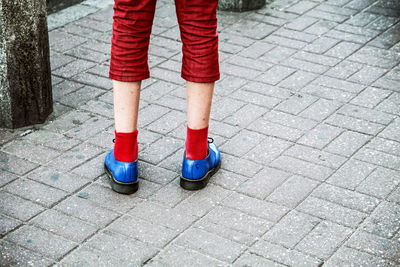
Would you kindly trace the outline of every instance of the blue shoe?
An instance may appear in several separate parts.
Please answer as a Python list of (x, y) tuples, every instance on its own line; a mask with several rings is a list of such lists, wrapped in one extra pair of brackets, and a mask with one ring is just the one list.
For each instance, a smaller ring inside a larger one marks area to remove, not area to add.
[(124, 162), (116, 160), (114, 156), (113, 149), (111, 149), (106, 155), (104, 163), (104, 167), (107, 174), (110, 180), (111, 186), (113, 190), (119, 193), (126, 194), (131, 194), (137, 191), (139, 186), (138, 179), (138, 161), (130, 162)]
[(208, 138), (212, 140), (208, 142), (208, 155), (206, 158), (198, 160), (187, 159), (184, 154), (182, 166), (182, 172), (180, 182), (181, 187), (187, 190), (198, 190), (204, 188), (207, 184), (211, 176), (216, 173), (219, 169), (221, 164), (221, 157), (220, 152), (217, 146), (213, 142), (213, 138)]

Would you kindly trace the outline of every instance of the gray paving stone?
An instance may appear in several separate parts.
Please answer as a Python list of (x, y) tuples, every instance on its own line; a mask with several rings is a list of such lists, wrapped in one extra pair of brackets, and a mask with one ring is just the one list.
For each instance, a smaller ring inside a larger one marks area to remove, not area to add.
[(19, 139), (20, 140), (15, 140), (9, 143), (2, 148), (3, 151), (9, 153), (18, 157), (26, 159), (32, 162), (40, 164), (44, 164), (53, 158), (59, 156), (60, 152), (40, 145), (34, 144), (27, 140)]
[(338, 111), (339, 114), (350, 116), (372, 122), (386, 125), (390, 123), (395, 117), (386, 113), (385, 113), (367, 108), (351, 105), (343, 105)]
[(95, 233), (98, 229), (98, 228), (78, 219), (67, 215), (55, 210), (46, 210), (46, 211), (37, 216), (31, 221), (34, 225), (38, 227), (46, 230), (52, 233), (73, 241), (78, 243), (84, 241), (88, 237)]
[(104, 172), (104, 161), (106, 152), (103, 153), (87, 161), (75, 168), (70, 171), (75, 175), (75, 178), (78, 174), (78, 180), (80, 176), (93, 180), (105, 173)]
[(277, 168), (281, 170), (287, 171), (304, 176), (317, 180), (322, 181), (326, 180), (333, 172), (333, 169), (306, 161), (299, 159), (287, 156), (280, 156), (275, 160), (271, 162), (270, 166)]
[(107, 254), (102, 251), (90, 248), (86, 244), (74, 250), (61, 260), (59, 266), (92, 266), (90, 265), (97, 266), (126, 266), (131, 264), (129, 260), (125, 260), (118, 258), (112, 256)]
[[(225, 119), (224, 121), (233, 125), (241, 127), (245, 127), (256, 119), (262, 116), (267, 110), (266, 108), (257, 106), (253, 104), (247, 104), (239, 110), (230, 116)], [(228, 127), (230, 126), (225, 126)]]
[(5, 266), (51, 266), (53, 263), (53, 261), (44, 257), (44, 256), (21, 247), (9, 242), (3, 241), (5, 240), (0, 240), (0, 263)]
[(0, 237), (2, 237), (9, 232), (14, 229), (22, 223), (19, 220), (0, 214)]
[(268, 168), (263, 168), (260, 172), (256, 174), (253, 178), (249, 179), (240, 185), (237, 189), (238, 191), (254, 197), (257, 197), (263, 199), (270, 193), (286, 179), (290, 176), (290, 174), (276, 169)]
[(269, 201), (292, 208), (296, 207), (302, 201), (311, 193), (314, 188), (318, 186), (318, 182), (307, 178), (295, 175), (291, 177), (273, 191), (267, 198)]
[[(139, 178), (142, 178), (155, 183), (163, 184), (167, 184), (176, 178), (178, 175), (176, 172), (166, 169), (162, 167), (155, 166), (143, 161), (139, 161), (140, 166), (139, 171)], [(183, 159), (181, 158), (183, 154), (178, 153), (180, 157), (178, 158)], [(178, 166), (180, 170), (180, 165), (181, 163), (179, 160), (179, 164)], [(176, 151), (180, 153), (180, 150)], [(178, 164), (178, 162), (175, 163)]]
[(55, 235), (36, 227), (28, 225), (24, 225), (13, 232), (7, 235), (4, 239), (11, 242), (15, 243), (21, 246), (42, 254), (53, 259), (59, 259), (75, 247), (77, 244), (73, 242)]
[(370, 174), (365, 180), (360, 183), (356, 189), (357, 191), (374, 196), (380, 198), (384, 198), (399, 184), (400, 180), (400, 176), (398, 172), (384, 168), (378, 167), (375, 171)]
[(49, 162), (48, 164), (58, 170), (63, 171), (68, 171), (74, 168), (90, 159), (99, 154), (104, 150), (88, 143), (82, 143), (77, 146), (63, 153)]
[(245, 159), (243, 159), (223, 153), (221, 153), (222, 165), (221, 165), (223, 169), (248, 177), (253, 177), (256, 173), (262, 169), (261, 165)]
[(400, 140), (400, 135), (398, 129), (400, 129), (400, 119), (398, 118), (397, 118), (387, 127), (378, 135), (381, 137), (386, 138), (399, 142)]
[(304, 118), (280, 111), (272, 110), (264, 115), (263, 118), (272, 122), (275, 123), (293, 128), (305, 131), (306, 130), (310, 130), (316, 126), (317, 122), (314, 121), (309, 119)]
[(39, 130), (31, 133), (23, 139), (28, 140), (39, 145), (41, 145), (52, 148), (52, 149), (64, 151), (69, 149), (78, 144), (79, 142), (80, 141), (66, 136), (62, 134), (52, 132), (44, 130)]
[(322, 99), (318, 99), (317, 101), (312, 104), (300, 113), (299, 112), (299, 116), (318, 121), (322, 121), (323, 120), (333, 113), (340, 105), (338, 102), (330, 100)]
[(338, 64), (330, 69), (330, 70), (326, 72), (326, 75), (332, 77), (342, 79), (346, 79), (350, 77), (354, 74), (356, 73), (363, 68), (363, 64), (346, 60), (343, 60)]
[(269, 96), (262, 94), (257, 93), (255, 92), (247, 91), (239, 89), (230, 95), (231, 97), (242, 101), (244, 100), (249, 103), (253, 104), (269, 109), (274, 107), (282, 101), (278, 98)]
[(217, 206), (219, 204), (228, 196), (232, 193), (231, 192), (221, 187), (213, 185), (209, 185), (209, 189), (206, 191), (200, 191), (193, 194), (181, 202), (175, 208), (180, 212), (186, 215), (191, 215), (201, 217)]
[(381, 131), (381, 130), (385, 128), (383, 125), (356, 118), (350, 117), (345, 115), (337, 114), (332, 114), (326, 121), (326, 123), (330, 124), (350, 130), (367, 134), (374, 135)]
[(179, 231), (178, 231), (137, 218), (125, 215), (115, 221), (108, 226), (107, 229), (133, 238), (160, 248), (163, 247), (179, 234)]
[(124, 262), (128, 262), (134, 265), (142, 265), (151, 258), (157, 253), (157, 249), (149, 245), (138, 240), (132, 239), (114, 232), (108, 231), (104, 231), (94, 236), (85, 243), (87, 246), (93, 249), (99, 250), (106, 255), (110, 255)]
[(330, 267), (337, 266), (349, 267), (352, 266), (374, 266), (378, 267), (389, 266), (396, 266), (395, 263), (388, 260), (377, 257), (368, 253), (362, 252), (355, 249), (350, 248), (346, 247), (340, 247), (336, 253), (326, 262), (325, 262), (324, 266)]
[(249, 214), (255, 216), (259, 217), (264, 218), (272, 222), (277, 222), (289, 211), (286, 207), (269, 202), (257, 199), (241, 194), (235, 192), (228, 197), (223, 201), (223, 205)]
[(249, 249), (250, 253), (253, 253), (274, 261), (287, 265), (292, 266), (296, 265), (297, 266), (319, 266), (321, 263), (321, 261), (311, 256), (302, 253), (296, 250), (288, 249), (279, 245), (277, 245), (264, 241), (260, 240), (254, 245)]
[(157, 267), (168, 266), (177, 266), (175, 265), (184, 266), (227, 266), (229, 265), (216, 259), (198, 252), (194, 250), (182, 247), (175, 245), (171, 245), (161, 252), (146, 265), (147, 266)]
[(297, 115), (299, 113), (315, 102), (317, 98), (313, 96), (307, 95), (296, 94), (287, 100), (283, 102), (276, 107), (276, 109), (281, 111)]
[(220, 237), (216, 235), (197, 228), (190, 228), (181, 235), (171, 243), (187, 248), (192, 249), (201, 253), (209, 255), (217, 259), (231, 263), (242, 254), (246, 247), (230, 240)]
[(4, 191), (0, 191), (0, 201), (1, 213), (11, 217), (26, 221), (39, 213), (45, 209), (42, 206), (8, 193)]
[(64, 173), (52, 168), (46, 167), (41, 166), (28, 174), (27, 177), (34, 180), (48, 185), (68, 192), (73, 192), (90, 182), (89, 180), (81, 176), (73, 175), (68, 173)]
[(382, 138), (376, 137), (371, 140), (371, 141), (367, 143), (365, 147), (384, 152), (390, 154), (399, 156), (400, 154), (400, 143), (398, 142)]
[(262, 118), (259, 118), (252, 123), (246, 128), (266, 135), (268, 135), (290, 141), (294, 141), (301, 137), (302, 133), (300, 130), (275, 123), (266, 120)]
[(133, 217), (138, 217), (157, 224), (177, 230), (181, 231), (185, 229), (191, 225), (197, 218), (194, 216), (188, 214), (182, 213), (178, 210), (174, 208), (171, 209), (149, 201), (143, 201), (134, 208), (130, 210), (127, 214)]
[(362, 147), (354, 156), (355, 158), (361, 160), (375, 164), (377, 164), (387, 168), (395, 169), (396, 170), (400, 170), (400, 157), (394, 155), (379, 151)]
[(68, 195), (66, 192), (43, 184), (33, 181), (28, 179), (20, 178), (5, 186), (4, 190), (21, 197), (32, 201), (45, 206), (50, 207)]
[(329, 220), (348, 227), (355, 227), (359, 225), (363, 221), (366, 216), (364, 213), (344, 207), (335, 203), (320, 199), (310, 196), (297, 207), (298, 210), (305, 213), (315, 216), (319, 218)]
[(18, 178), (18, 176), (16, 175), (1, 169), (0, 170), (0, 187), (1, 187), (5, 185)]
[(295, 245), (299, 243), (320, 221), (318, 218), (293, 210), (286, 215), (276, 224), (274, 225), (272, 229), (267, 232), (263, 237), (267, 241), (289, 248), (293, 249)]
[(295, 246), (299, 250), (318, 257), (326, 259), (333, 253), (352, 232), (352, 229), (330, 222), (326, 221), (322, 221), (303, 239)]
[(363, 223), (360, 227), (362, 230), (376, 235), (388, 238), (392, 238), (399, 229), (400, 225), (399, 220), (400, 206), (394, 203), (383, 201)]
[(220, 148), (223, 152), (231, 154), (237, 156), (242, 156), (255, 147), (261, 142), (264, 140), (265, 136), (252, 131), (244, 130), (240, 131), (236, 136), (231, 139)]
[(80, 197), (73, 196), (66, 199), (54, 207), (56, 211), (57, 210), (69, 215), (91, 223), (96, 226), (103, 227), (105, 226), (115, 219), (119, 215), (116, 212), (103, 208), (95, 203)]
[(175, 152), (182, 146), (182, 142), (181, 141), (174, 138), (168, 137), (162, 137), (155, 142), (150, 145), (145, 149), (141, 152), (140, 159), (153, 164), (157, 164), (161, 162), (162, 160)]
[(359, 149), (367, 143), (371, 138), (371, 136), (352, 131), (344, 131), (344, 132), (330, 143), (324, 148), (325, 151), (346, 156), (346, 157), (350, 157), (352, 155)]
[[(286, 141), (273, 137), (268, 136), (260, 142), (252, 149), (243, 156), (244, 158), (263, 164), (267, 164), (279, 156), (283, 152), (293, 144), (287, 141)], [(264, 153), (267, 151), (269, 153)]]
[(339, 89), (330, 88), (328, 87), (314, 84), (310, 84), (305, 87), (301, 89), (301, 92), (316, 96), (324, 100), (332, 100), (340, 102), (347, 102), (349, 101), (356, 96), (354, 93), (347, 92)]
[(268, 84), (275, 85), (277, 84), (295, 72), (295, 69), (287, 67), (279, 66), (274, 66), (267, 71), (263, 73), (259, 76), (257, 77), (257, 81), (263, 82)]
[(321, 149), (343, 132), (343, 129), (342, 129), (325, 124), (320, 124), (315, 127), (315, 128), (310, 131), (309, 131), (304, 135), (297, 141), (298, 143), (313, 147), (320, 149)]
[(390, 240), (367, 233), (360, 231), (355, 232), (350, 238), (345, 244), (345, 245), (355, 249), (391, 260), (398, 262), (399, 258), (398, 257), (399, 246), (398, 242)]
[(255, 254), (247, 252), (243, 254), (234, 262), (233, 266), (249, 266), (260, 267), (264, 266), (271, 267), (281, 267), (286, 266), (265, 258), (264, 258)]

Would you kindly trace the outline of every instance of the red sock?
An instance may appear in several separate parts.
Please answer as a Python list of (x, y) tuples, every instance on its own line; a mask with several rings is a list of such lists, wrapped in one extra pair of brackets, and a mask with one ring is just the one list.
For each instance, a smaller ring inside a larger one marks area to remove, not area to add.
[(185, 145), (185, 150), (186, 158), (193, 160), (195, 160), (204, 159), (208, 154), (208, 126), (204, 128), (200, 129), (192, 129), (187, 126), (187, 133)]
[(138, 156), (138, 144), (137, 140), (138, 134), (138, 130), (133, 131), (135, 132), (120, 132), (114, 131), (115, 135), (114, 154), (115, 159), (119, 161), (128, 162), (136, 161), (136, 160)]

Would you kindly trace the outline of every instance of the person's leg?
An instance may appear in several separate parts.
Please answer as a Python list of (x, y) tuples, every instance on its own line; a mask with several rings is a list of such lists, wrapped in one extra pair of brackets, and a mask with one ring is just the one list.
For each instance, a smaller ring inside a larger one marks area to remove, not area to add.
[(219, 168), (221, 160), (219, 151), (215, 144), (208, 142), (208, 131), (211, 107), (213, 98), (214, 82), (220, 78), (219, 68), (218, 45), (217, 20), (216, 14), (217, 0), (193, 0), (189, 1), (185, 0), (175, 0), (176, 10), (180, 29), (182, 44), (183, 42), (182, 50), (183, 54), (181, 76), (187, 81), (186, 85), (187, 95), (187, 131), (185, 145), (185, 152), (182, 167), (182, 174), (180, 183), (183, 188), (191, 190), (196, 190), (205, 187), (209, 179)]
[(137, 126), (141, 81), (150, 77), (148, 63), (148, 50), (152, 26), (155, 10), (156, 0), (115, 0), (114, 5), (113, 28), (112, 37), (111, 56), (109, 76), (113, 81), (114, 114), (115, 122), (115, 140), (114, 148), (109, 151), (106, 155), (104, 163), (106, 173), (110, 179), (112, 189), (117, 192), (127, 194), (132, 194), (138, 190), (138, 141), (137, 143), (138, 131)]

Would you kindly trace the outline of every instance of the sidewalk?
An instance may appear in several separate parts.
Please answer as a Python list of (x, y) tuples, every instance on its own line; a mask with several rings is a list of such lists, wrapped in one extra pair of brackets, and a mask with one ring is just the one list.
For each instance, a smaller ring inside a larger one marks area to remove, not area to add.
[(210, 133), (222, 151), (222, 167), (205, 190), (189, 193), (178, 186), (185, 135), (185, 96), (184, 81), (180, 76), (181, 47), (173, 0), (158, 0), (150, 52), (151, 79), (143, 81), (139, 126), (140, 191), (128, 196), (112, 193), (103, 170), (104, 153), (112, 147), (113, 129), (112, 85), (108, 76), (112, 13), (112, 7), (106, 4), (82, 10), (80, 19), (64, 10), (64, 26), (52, 16), (49, 22), (55, 112), (45, 124), (13, 131), (0, 128), (0, 266), (6, 266), (129, 266), (397, 266), (400, 261), (400, 2), (392, 0), (276, 0), (261, 10), (241, 13), (219, 12), (220, 59), (222, 75), (216, 86)]

